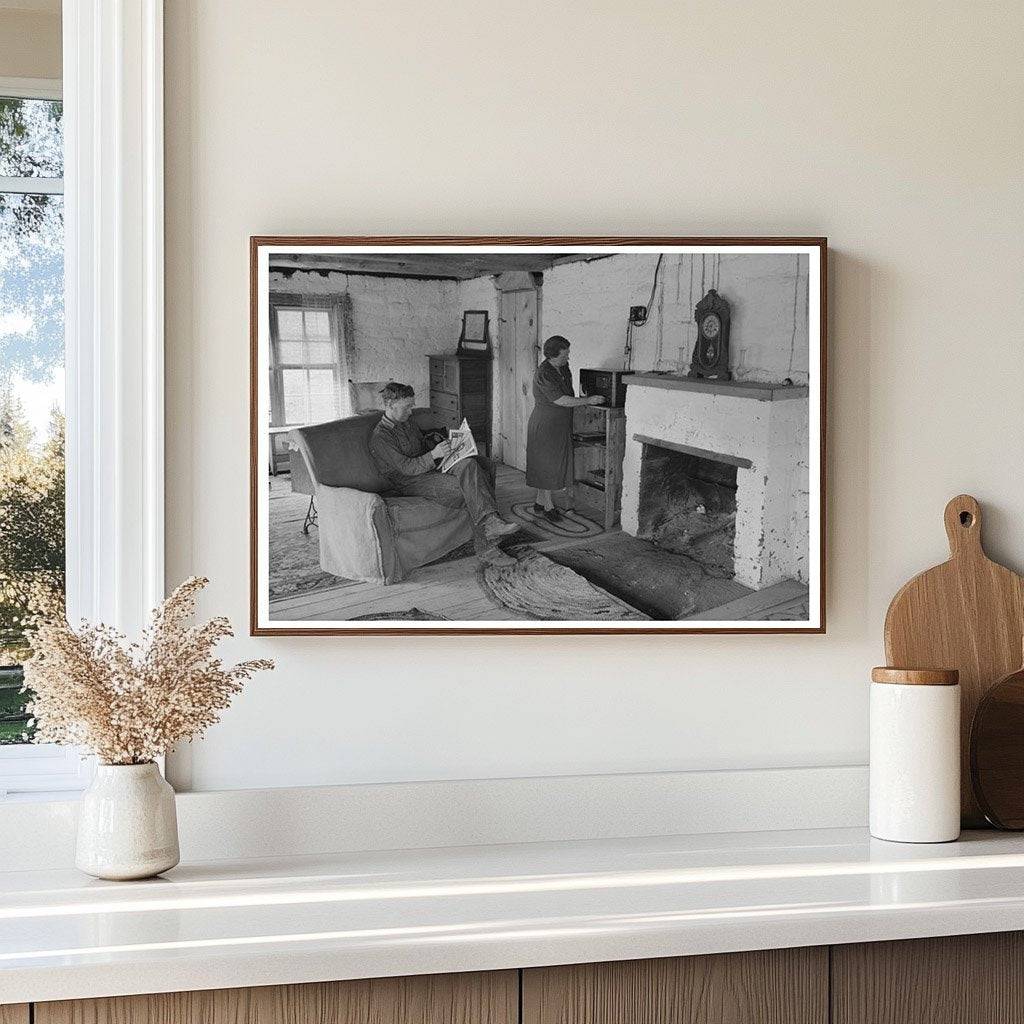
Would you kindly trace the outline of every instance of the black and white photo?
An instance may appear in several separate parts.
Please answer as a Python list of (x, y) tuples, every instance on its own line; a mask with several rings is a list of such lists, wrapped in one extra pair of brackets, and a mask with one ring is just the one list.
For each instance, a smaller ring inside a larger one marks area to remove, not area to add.
[(824, 241), (818, 239), (696, 240), (252, 239), (253, 311), (253, 632), (550, 632), (823, 631), (822, 532)]

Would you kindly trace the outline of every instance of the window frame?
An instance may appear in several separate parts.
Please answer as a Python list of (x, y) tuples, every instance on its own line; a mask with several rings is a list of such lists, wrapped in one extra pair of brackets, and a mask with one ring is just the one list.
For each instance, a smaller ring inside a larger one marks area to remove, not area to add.
[[(280, 427), (305, 425), (286, 423), (285, 416), (283, 381), (283, 371), (289, 369), (316, 370), (333, 369), (338, 403), (336, 417), (346, 416), (348, 382), (345, 355), (344, 323), (342, 307), (336, 296), (315, 296), (286, 292), (272, 292), (269, 297), (270, 321), (269, 374), (271, 426)], [(279, 335), (278, 314), (281, 309), (326, 310), (329, 318), (330, 341), (334, 348), (334, 360), (332, 364), (322, 363), (278, 362), (278, 347), (282, 339)]]
[[(39, 79), (4, 77), (0, 75), (0, 97), (7, 98), (63, 102), (62, 83), (56, 79)], [(26, 195), (39, 194), (65, 195), (65, 178), (0, 175), (0, 192)]]
[[(64, 104), (66, 471), (67, 615), (72, 622), (84, 617), (137, 635), (164, 591), (163, 0), (138, 0), (131, 4), (96, 3), (91, 0), (62, 0), (63, 80), (0, 80), (9, 88), (50, 90), (27, 98), (61, 98)], [(40, 745), (15, 745), (0, 753), (0, 799), (42, 798), (84, 788), (92, 774), (92, 758), (82, 759), (76, 750)]]
[[(38, 79), (0, 76), (0, 97), (9, 98), (63, 102), (62, 82), (58, 79)], [(65, 194), (64, 178), (38, 177), (16, 177), (0, 175), (0, 192), (23, 194)]]

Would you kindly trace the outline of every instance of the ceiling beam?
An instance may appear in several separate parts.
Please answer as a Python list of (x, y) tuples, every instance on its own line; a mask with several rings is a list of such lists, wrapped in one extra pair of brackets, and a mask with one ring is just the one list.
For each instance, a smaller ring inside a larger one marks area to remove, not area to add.
[(336, 272), (360, 275), (463, 280), (513, 271), (542, 272), (556, 264), (597, 258), (592, 254), (526, 253), (474, 253), (437, 254), (412, 251), (408, 253), (337, 253), (275, 253), (270, 255), (270, 269), (280, 271)]

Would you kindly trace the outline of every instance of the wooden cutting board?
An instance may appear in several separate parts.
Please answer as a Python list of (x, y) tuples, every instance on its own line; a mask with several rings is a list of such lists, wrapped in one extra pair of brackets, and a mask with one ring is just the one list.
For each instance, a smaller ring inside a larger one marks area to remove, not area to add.
[(987, 558), (982, 548), (982, 513), (978, 502), (969, 495), (958, 495), (947, 504), (944, 515), (951, 559), (912, 578), (893, 598), (886, 615), (884, 635), (887, 665), (902, 668), (958, 668), (962, 695), (961, 748), (961, 816), (965, 827), (985, 826), (985, 820), (972, 792), (969, 756), (970, 729), (979, 700), (991, 685), (1020, 667), (1021, 640), (1024, 635), (1024, 578)]

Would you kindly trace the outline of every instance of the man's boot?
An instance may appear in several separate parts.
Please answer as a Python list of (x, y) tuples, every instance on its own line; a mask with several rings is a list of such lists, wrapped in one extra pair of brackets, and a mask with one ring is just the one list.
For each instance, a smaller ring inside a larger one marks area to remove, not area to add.
[(520, 528), (517, 524), (505, 521), (496, 513), (491, 513), (486, 516), (481, 524), (485, 538), (489, 541), (495, 541), (518, 532)]
[(502, 550), (495, 545), (493, 545), (478, 553), (479, 561), (486, 566), (503, 567), (515, 566), (517, 559)]

